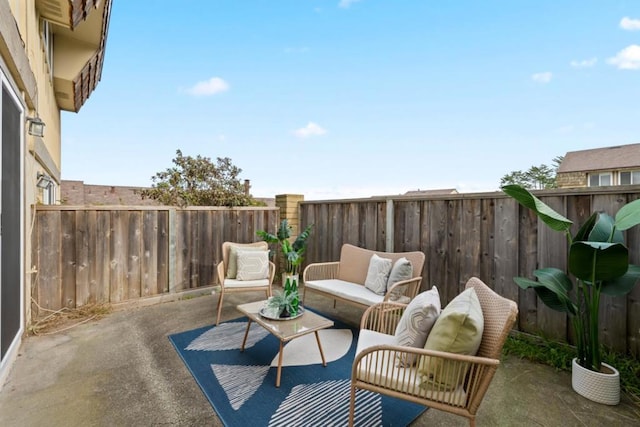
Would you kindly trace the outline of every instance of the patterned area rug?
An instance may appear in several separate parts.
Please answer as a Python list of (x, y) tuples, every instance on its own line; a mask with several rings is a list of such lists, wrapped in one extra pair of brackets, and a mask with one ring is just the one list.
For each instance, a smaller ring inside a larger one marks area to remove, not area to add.
[[(309, 334), (291, 341), (284, 346), (281, 387), (275, 388), (279, 341), (258, 324), (252, 324), (244, 353), (239, 351), (246, 327), (246, 317), (227, 322), (173, 335), (169, 338), (222, 421), (227, 426), (347, 426), (351, 368), (354, 357), (358, 331), (335, 320), (335, 328), (319, 331), (320, 338), (328, 366), (323, 367), (314, 334)], [(359, 390), (357, 397), (356, 426), (403, 426), (408, 424), (424, 411), (425, 407), (374, 393)]]

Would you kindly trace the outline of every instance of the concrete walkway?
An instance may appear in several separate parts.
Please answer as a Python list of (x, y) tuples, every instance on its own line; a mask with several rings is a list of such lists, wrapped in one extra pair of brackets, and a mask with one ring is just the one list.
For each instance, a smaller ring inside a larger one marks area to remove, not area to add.
[[(163, 425), (186, 426), (217, 426), (221, 424), (214, 411), (168, 340), (166, 335), (213, 324), (216, 297), (209, 295), (186, 300), (115, 312), (99, 320), (85, 323), (62, 332), (25, 339), (18, 358), (0, 392), (0, 426), (150, 426)], [(477, 422), (478, 426), (640, 426), (640, 410), (625, 395), (620, 405), (611, 407), (591, 402), (572, 392), (570, 374), (510, 357), (503, 361), (478, 413)], [(352, 325), (358, 325), (362, 311), (339, 303), (337, 311), (327, 299), (314, 296), (307, 304)], [(418, 426), (468, 426), (466, 419), (429, 409), (411, 425)], [(235, 295), (225, 298), (224, 320), (239, 317), (234, 305), (250, 298), (262, 299), (260, 293), (253, 295)]]

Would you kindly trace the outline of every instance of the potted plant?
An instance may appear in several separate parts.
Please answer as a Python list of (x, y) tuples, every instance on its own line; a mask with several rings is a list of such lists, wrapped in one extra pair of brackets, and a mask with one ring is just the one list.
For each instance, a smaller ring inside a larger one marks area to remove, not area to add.
[(288, 223), (288, 219), (283, 219), (275, 235), (264, 231), (257, 231), (257, 235), (270, 244), (276, 243), (280, 246), (283, 256), (283, 263), (284, 269), (282, 282), (284, 287), (288, 278), (297, 285), (300, 269), (303, 261), (308, 239), (311, 233), (312, 225), (308, 225), (296, 238), (292, 244), (290, 240), (291, 236), (291, 227)]
[[(532, 210), (550, 229), (565, 233), (568, 244), (568, 270), (575, 280), (575, 287), (572, 279), (565, 271), (549, 267), (538, 269), (533, 272), (538, 281), (523, 277), (513, 278), (517, 285), (524, 289), (533, 288), (541, 300), (552, 309), (566, 313), (571, 317), (576, 337), (577, 357), (573, 360), (572, 383), (574, 390), (584, 396), (600, 403), (619, 404), (619, 374), (614, 368), (602, 363), (601, 348), (599, 340), (599, 307), (601, 294), (620, 296), (629, 293), (640, 279), (640, 267), (629, 263), (629, 252), (625, 244), (622, 232), (640, 223), (640, 199), (624, 205), (616, 214), (614, 218), (603, 212), (594, 212), (572, 237), (570, 230), (573, 222), (558, 213), (519, 185), (507, 185), (501, 189), (522, 205)], [(609, 391), (595, 389), (592, 383), (601, 379), (610, 382), (613, 390)], [(613, 371), (613, 377), (605, 374), (607, 370)]]
[(295, 281), (291, 282), (288, 278), (285, 284), (284, 291), (280, 292), (280, 291), (275, 292), (273, 296), (268, 299), (267, 304), (267, 309), (276, 316), (282, 318), (295, 317), (300, 309), (298, 288)]

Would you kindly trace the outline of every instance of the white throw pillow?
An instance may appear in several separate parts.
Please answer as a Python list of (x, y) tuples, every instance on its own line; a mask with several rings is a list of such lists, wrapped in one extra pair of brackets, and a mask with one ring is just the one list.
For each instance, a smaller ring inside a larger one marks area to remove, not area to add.
[[(387, 292), (397, 282), (411, 279), (413, 276), (413, 267), (410, 261), (405, 257), (400, 257), (393, 265), (387, 283)], [(400, 286), (391, 292), (390, 299), (392, 301), (397, 301), (405, 294), (407, 286)]]
[[(395, 334), (396, 344), (400, 346), (405, 346), (419, 348), (423, 348), (427, 340), (427, 338), (441, 311), (441, 305), (439, 293), (437, 287), (433, 286), (431, 290), (420, 293), (408, 304), (396, 328)], [(412, 354), (405, 357), (398, 356), (398, 362), (400, 366), (409, 367), (415, 362), (415, 358)]]
[(392, 266), (392, 260), (390, 259), (379, 257), (377, 254), (373, 254), (370, 261), (364, 287), (379, 295), (385, 295), (387, 288), (387, 282)]
[(237, 274), (236, 278), (241, 281), (265, 279), (269, 277), (269, 270), (268, 251), (238, 250), (237, 253)]

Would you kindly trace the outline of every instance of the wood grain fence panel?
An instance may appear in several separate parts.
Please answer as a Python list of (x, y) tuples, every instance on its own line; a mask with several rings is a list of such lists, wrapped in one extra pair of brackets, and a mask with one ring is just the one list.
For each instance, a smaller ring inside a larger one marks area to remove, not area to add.
[(76, 244), (76, 215), (74, 211), (60, 211), (61, 222), (60, 220), (62, 237), (61, 242), (61, 285), (62, 295), (61, 302), (62, 306), (69, 308), (75, 308), (77, 303), (76, 298), (76, 269), (77, 261), (76, 257), (77, 253)]
[[(538, 268), (537, 261), (538, 233), (538, 219), (535, 213), (531, 210), (523, 207), (519, 207), (519, 222), (518, 239), (519, 243), (518, 258), (518, 276), (527, 277), (534, 280), (533, 271)], [(513, 285), (518, 291), (519, 319), (518, 327), (520, 331), (531, 333), (536, 333), (540, 332), (537, 324), (538, 300), (536, 293), (534, 289), (520, 289), (514, 282)]]
[(188, 212), (184, 210), (178, 210), (176, 213), (176, 228), (179, 230), (176, 234), (176, 251), (175, 255), (176, 261), (176, 282), (174, 287), (174, 291), (178, 291), (188, 289), (189, 285), (189, 280), (190, 274), (189, 269), (189, 265), (191, 257), (191, 246), (192, 236), (191, 229), (194, 225)]
[(512, 279), (518, 275), (519, 251), (518, 215), (519, 209), (519, 204), (514, 200), (510, 198), (501, 198), (496, 200), (495, 205), (496, 230), (495, 232), (494, 267), (495, 277), (493, 285), (494, 290), (505, 297), (518, 302), (519, 296), (518, 288)]
[[(107, 211), (100, 211), (96, 213), (96, 242), (95, 246), (96, 260), (95, 270), (91, 270), (96, 274), (91, 276), (95, 278), (95, 288), (92, 281), (92, 289), (95, 289), (95, 297), (97, 303), (110, 303), (111, 284), (112, 262), (111, 242), (112, 240), (112, 219), (111, 212)], [(91, 245), (90, 249), (95, 248)]]
[(460, 284), (457, 292), (462, 291), (468, 280), (472, 277), (480, 277), (481, 273), (480, 267), (481, 263), (482, 213), (480, 200), (475, 199), (461, 199), (462, 213), (460, 227), (460, 275)]
[(128, 288), (127, 299), (136, 299), (142, 297), (142, 244), (143, 240), (142, 229), (142, 215), (140, 211), (133, 210), (128, 212), (127, 243), (127, 278)]
[(158, 253), (159, 245), (158, 236), (159, 232), (158, 225), (158, 218), (162, 212), (160, 211), (144, 211), (142, 214), (142, 237), (141, 241), (142, 245), (141, 252), (142, 252), (141, 267), (141, 295), (146, 296), (157, 295), (159, 291), (158, 286)]
[(412, 200), (396, 204), (396, 229), (401, 230), (396, 236), (394, 244), (396, 252), (407, 252), (420, 250), (420, 202), (416, 200)]
[(365, 248), (377, 246), (378, 232), (378, 220), (379, 222), (377, 206), (375, 203), (361, 203), (361, 217), (363, 218), (358, 225), (360, 229), (359, 233), (360, 237), (359, 246)]
[(461, 283), (461, 228), (461, 200), (447, 200), (447, 230), (446, 234), (447, 244), (447, 251), (449, 259), (447, 271), (447, 284), (449, 288), (448, 292), (451, 299), (458, 295), (465, 285)]
[[(626, 297), (627, 309), (627, 352), (637, 358), (640, 358), (640, 284), (637, 284)], [(627, 246), (630, 251), (630, 263), (636, 265), (640, 265), (640, 225), (627, 230), (626, 240)], [(628, 196), (627, 201), (629, 203), (640, 198), (640, 195), (632, 195)]]
[(386, 250), (386, 234), (387, 212), (387, 205), (386, 201), (384, 202), (379, 202), (375, 203), (377, 207), (377, 216), (378, 220), (371, 227), (375, 227), (373, 232), (375, 232), (378, 237), (377, 240), (375, 250), (382, 251)]
[(344, 238), (345, 238), (344, 234), (342, 218), (344, 214), (344, 208), (342, 203), (335, 203), (330, 206), (331, 209), (329, 226), (332, 231), (330, 233), (330, 259), (339, 259), (339, 257), (334, 254), (339, 254), (342, 246), (345, 243)]
[(453, 291), (448, 281), (449, 258), (447, 242), (448, 205), (446, 201), (439, 200), (435, 200), (431, 203), (430, 216), (431, 231), (430, 242), (431, 252), (427, 257), (431, 274), (432, 285), (436, 285), (439, 291), (443, 307), (456, 296), (456, 292)]
[(109, 298), (110, 302), (115, 303), (121, 302), (127, 299), (129, 290), (128, 289), (127, 269), (128, 263), (128, 225), (129, 211), (112, 211), (111, 218), (111, 245), (110, 249), (111, 259), (110, 290)]
[[(208, 286), (212, 284), (213, 270), (213, 265), (214, 261), (211, 256), (212, 236), (212, 230), (211, 226), (214, 213), (209, 211), (201, 210), (196, 213), (199, 219), (198, 241), (197, 243), (198, 253), (193, 261), (196, 266), (198, 274), (198, 280), (192, 284), (192, 287)], [(235, 223), (231, 223), (234, 225), (238, 223), (239, 219), (238, 217)]]
[[(603, 294), (601, 295), (599, 315), (600, 333), (600, 343), (606, 347), (614, 350), (618, 352), (626, 352), (627, 326), (627, 301), (625, 296), (615, 297)], [(592, 196), (592, 207), (593, 211), (603, 211), (614, 217), (620, 208), (626, 204), (627, 200), (626, 196), (622, 194), (605, 194)]]
[(160, 294), (169, 292), (169, 211), (161, 211), (158, 215), (158, 233), (157, 264), (158, 268), (157, 279), (157, 293)]
[[(540, 220), (538, 220), (538, 227), (539, 231), (538, 240), (538, 263), (540, 268), (553, 267), (565, 269), (567, 257), (567, 243), (566, 238), (563, 234), (553, 230), (548, 227)], [(567, 316), (563, 313), (558, 312), (547, 307), (542, 301), (538, 301), (538, 315), (537, 319), (539, 327), (544, 331), (547, 337), (555, 340), (559, 339), (564, 340), (567, 335)], [(547, 197), (541, 197), (541, 200), (562, 215), (566, 215), (565, 197), (549, 196)]]
[(495, 277), (495, 270), (493, 261), (495, 249), (495, 199), (491, 198), (482, 198), (481, 201), (482, 217), (481, 232), (482, 238), (480, 243), (481, 245), (481, 254), (482, 258), (480, 279), (487, 283), (491, 284), (494, 283)]
[(433, 252), (431, 244), (432, 231), (430, 214), (431, 212), (431, 206), (432, 202), (426, 201), (422, 201), (420, 209), (421, 212), (420, 217), (420, 240), (421, 238), (420, 249), (425, 255), (425, 259), (422, 274), (421, 290), (430, 290), (434, 284), (432, 278), (430, 261), (430, 257)]
[(38, 303), (45, 312), (40, 311), (40, 315), (51, 314), (45, 310), (58, 310), (63, 307), (62, 300), (61, 275), (61, 218), (60, 212), (50, 211), (43, 211), (38, 216), (38, 237), (37, 241), (38, 255), (36, 260), (37, 264), (37, 279), (36, 283), (40, 290), (38, 294), (39, 299)]
[(348, 203), (344, 205), (344, 212), (342, 218), (342, 228), (344, 232), (344, 243), (349, 243), (358, 246), (360, 239), (360, 235), (359, 233), (360, 229), (358, 225), (361, 220), (358, 214), (358, 207), (356, 203)]
[(89, 277), (90, 270), (89, 266), (90, 262), (89, 253), (89, 236), (90, 232), (88, 228), (88, 212), (84, 210), (72, 212), (75, 216), (75, 224), (74, 237), (76, 244), (76, 249), (75, 258), (76, 262), (75, 269), (75, 306), (79, 307), (88, 304), (91, 293)]

